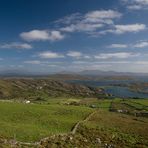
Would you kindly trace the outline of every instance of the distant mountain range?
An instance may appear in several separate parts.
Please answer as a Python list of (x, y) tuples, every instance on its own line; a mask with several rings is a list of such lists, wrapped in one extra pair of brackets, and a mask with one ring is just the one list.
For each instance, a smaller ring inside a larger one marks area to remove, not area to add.
[(94, 70), (83, 70), (85, 71), (75, 72), (68, 72), (64, 71), (57, 74), (69, 74), (78, 75), (93, 76), (148, 76), (148, 73), (140, 73), (126, 72), (122, 72), (108, 71)]
[(11, 76), (9, 77), (18, 76), (25, 76), (30, 75), (30, 73), (25, 71), (19, 70), (6, 70), (4, 71), (0, 71), (0, 76), (2, 77), (6, 77), (4, 76), (8, 77)]
[(0, 77), (35, 77), (35, 76), (37, 77), (40, 76), (38, 77), (47, 76), (50, 74), (37, 73), (24, 70), (19, 70), (15, 69), (17, 70), (10, 70), (0, 71)]
[(0, 71), (0, 77), (27, 77), (31, 76), (29, 77), (36, 76), (38, 77), (42, 76), (42, 77), (46, 76), (46, 77), (50, 75), (54, 76), (53, 75), (59, 76), (58, 75), (66, 77), (67, 75), (67, 77), (71, 75), (71, 76), (75, 77), (80, 76), (148, 76), (148, 73), (141, 73), (125, 72), (121, 72), (109, 71), (93, 70), (87, 70), (76, 72), (67, 71), (63, 71), (58, 73), (54, 73), (50, 74), (52, 73), (47, 74), (46, 72), (46, 74), (39, 72), (41, 73), (35, 73), (23, 70), (9, 70), (5, 71)]

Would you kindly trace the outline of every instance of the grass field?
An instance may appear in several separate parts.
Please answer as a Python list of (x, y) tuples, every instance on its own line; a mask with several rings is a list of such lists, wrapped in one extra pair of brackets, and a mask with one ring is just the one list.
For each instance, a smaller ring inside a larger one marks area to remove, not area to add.
[[(89, 121), (85, 122), (79, 130), (80, 134), (84, 133), (84, 130), (88, 130), (87, 134), (84, 135), (87, 136), (93, 131), (94, 133), (95, 134), (91, 135), (95, 137), (92, 139), (96, 139), (98, 137), (100, 138), (102, 142), (112, 144), (117, 146), (115, 147), (131, 147), (135, 148), (136, 147), (138, 148), (143, 147), (147, 147), (148, 145), (148, 133), (144, 131), (148, 131), (148, 119), (144, 118), (138, 118), (136, 117), (123, 114), (119, 114), (114, 112), (110, 112), (103, 110), (101, 110), (91, 118), (90, 117)], [(94, 144), (95, 146), (95, 142), (94, 140)]]
[(103, 100), (95, 98), (90, 98), (88, 99), (81, 99), (80, 103), (81, 105), (92, 106), (93, 106), (94, 104), (95, 108), (108, 110), (111, 104), (112, 100), (102, 99)]
[[(147, 147), (148, 145), (148, 135), (146, 131), (148, 130), (148, 118), (144, 117), (137, 117), (130, 113), (130, 112), (143, 110), (142, 106), (147, 107), (145, 103), (147, 104), (148, 100), (137, 100), (110, 99), (102, 99), (102, 100), (95, 98), (58, 98), (51, 98), (50, 100), (31, 104), (25, 104), (17, 102), (0, 101), (0, 137), (7, 139), (14, 139), (18, 141), (27, 142), (32, 142), (39, 141), (43, 138), (48, 137), (50, 138), (48, 140), (43, 142), (42, 145), (44, 147), (73, 147), (74, 144), (77, 147), (94, 147), (101, 146), (103, 147), (107, 144), (112, 145), (116, 147), (134, 147), (132, 148)], [(76, 134), (72, 135), (68, 134), (74, 126), (74, 125), (80, 121), (82, 121), (78, 127)], [(110, 112), (111, 107), (121, 110), (129, 110), (129, 113)], [(87, 120), (83, 120), (92, 112), (97, 112)], [(102, 143), (98, 143), (96, 139), (100, 139)], [(55, 135), (55, 137), (50, 139), (51, 135)], [(64, 133), (63, 137), (58, 135)], [(96, 106), (93, 109), (92, 105)], [(72, 138), (74, 140), (69, 140)]]
[[(109, 111), (110, 107), (112, 104), (111, 102), (116, 103), (117, 107), (120, 109), (124, 109), (125, 106), (121, 106), (120, 102), (125, 102), (122, 99), (108, 100), (86, 99), (84, 99), (79, 102), (83, 105), (84, 105), (88, 106), (93, 104), (98, 105), (97, 112), (87, 120), (83, 122), (79, 125), (78, 129), (75, 135), (61, 136), (57, 136), (53, 139), (54, 138), (49, 138), (48, 140), (43, 142), (42, 145), (44, 147), (74, 147), (72, 146), (79, 147), (90, 147), (94, 148), (99, 147), (107, 147), (128, 148), (126, 147), (135, 148), (144, 148), (148, 147), (148, 133), (145, 131), (148, 131), (148, 118), (142, 117), (137, 117), (127, 114), (122, 113), (112, 112)], [(73, 140), (68, 140), (71, 138)], [(126, 101), (127, 104), (127, 99)]]
[(123, 111), (128, 113), (130, 114), (141, 113), (139, 112), (143, 113), (146, 113), (145, 116), (147, 113), (148, 109), (147, 102), (148, 104), (148, 100), (146, 99), (115, 99), (114, 101), (113, 99), (111, 106), (110, 105), (110, 110), (114, 111), (123, 110)]
[(145, 106), (148, 106), (148, 100), (146, 99), (133, 99), (130, 101), (138, 103)]
[(138, 110), (147, 110), (148, 112), (148, 106), (147, 106), (143, 104), (141, 104), (140, 100), (139, 102), (135, 101), (131, 101), (133, 100), (129, 101), (126, 101), (128, 105), (130, 105), (132, 107), (136, 108)]
[(9, 103), (7, 102), (0, 102), (0, 136), (3, 137), (10, 139), (15, 139), (21, 141), (37, 141), (51, 134), (65, 133), (69, 132), (74, 125), (76, 123), (86, 117), (92, 110), (91, 108), (80, 106), (67, 106), (55, 104), (42, 105), (34, 104)]

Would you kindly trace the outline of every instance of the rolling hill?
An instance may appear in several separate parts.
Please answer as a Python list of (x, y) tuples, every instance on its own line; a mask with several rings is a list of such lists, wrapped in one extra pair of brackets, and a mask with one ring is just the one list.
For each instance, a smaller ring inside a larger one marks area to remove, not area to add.
[(77, 97), (91, 97), (95, 96), (104, 95), (104, 93), (103, 89), (100, 89), (89, 87), (82, 85), (66, 83), (62, 81), (53, 80), (47, 79), (33, 79), (29, 78), (31, 79), (1, 79), (0, 82), (0, 98), (3, 99), (21, 99), (19, 100), (30, 99), (30, 100), (39, 99), (37, 100), (43, 99), (43, 100), (48, 98), (49, 97), (72, 97), (70, 96)]

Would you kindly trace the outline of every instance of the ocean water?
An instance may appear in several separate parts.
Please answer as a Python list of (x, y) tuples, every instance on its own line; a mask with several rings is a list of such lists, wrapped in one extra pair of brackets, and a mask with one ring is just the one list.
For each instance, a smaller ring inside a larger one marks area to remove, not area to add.
[(141, 93), (132, 91), (129, 89), (125, 87), (122, 87), (114, 86), (112, 87), (107, 87), (105, 88), (105, 92), (109, 93), (110, 94), (111, 94), (116, 97), (129, 98), (148, 98), (148, 94), (146, 93)]
[(82, 84), (88, 86), (96, 87), (100, 87), (104, 88), (105, 92), (111, 94), (115, 97), (130, 98), (148, 98), (148, 93), (142, 93), (136, 92), (131, 90), (126, 87), (117, 86), (113, 86), (111, 85), (122, 84), (120, 85), (128, 84), (136, 82), (148, 82), (148, 78), (147, 77), (145, 78), (137, 77), (139, 78), (132, 80), (134, 79), (130, 80), (101, 80), (97, 81), (79, 80), (73, 80), (67, 81), (71, 83)]

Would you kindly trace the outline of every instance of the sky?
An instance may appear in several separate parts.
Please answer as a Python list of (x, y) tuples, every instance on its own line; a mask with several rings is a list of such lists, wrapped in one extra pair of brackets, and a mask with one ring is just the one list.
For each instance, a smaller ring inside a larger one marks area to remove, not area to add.
[(41, 73), (45, 74), (64, 71), (71, 71), (75, 72), (79, 71), (88, 70), (116, 71), (121, 72), (137, 72), (148, 73), (148, 0), (107, 0), (109, 1), (101, 0), (12, 0), (0, 0), (0, 72), (9, 70), (18, 71), (29, 72), (37, 74)]

